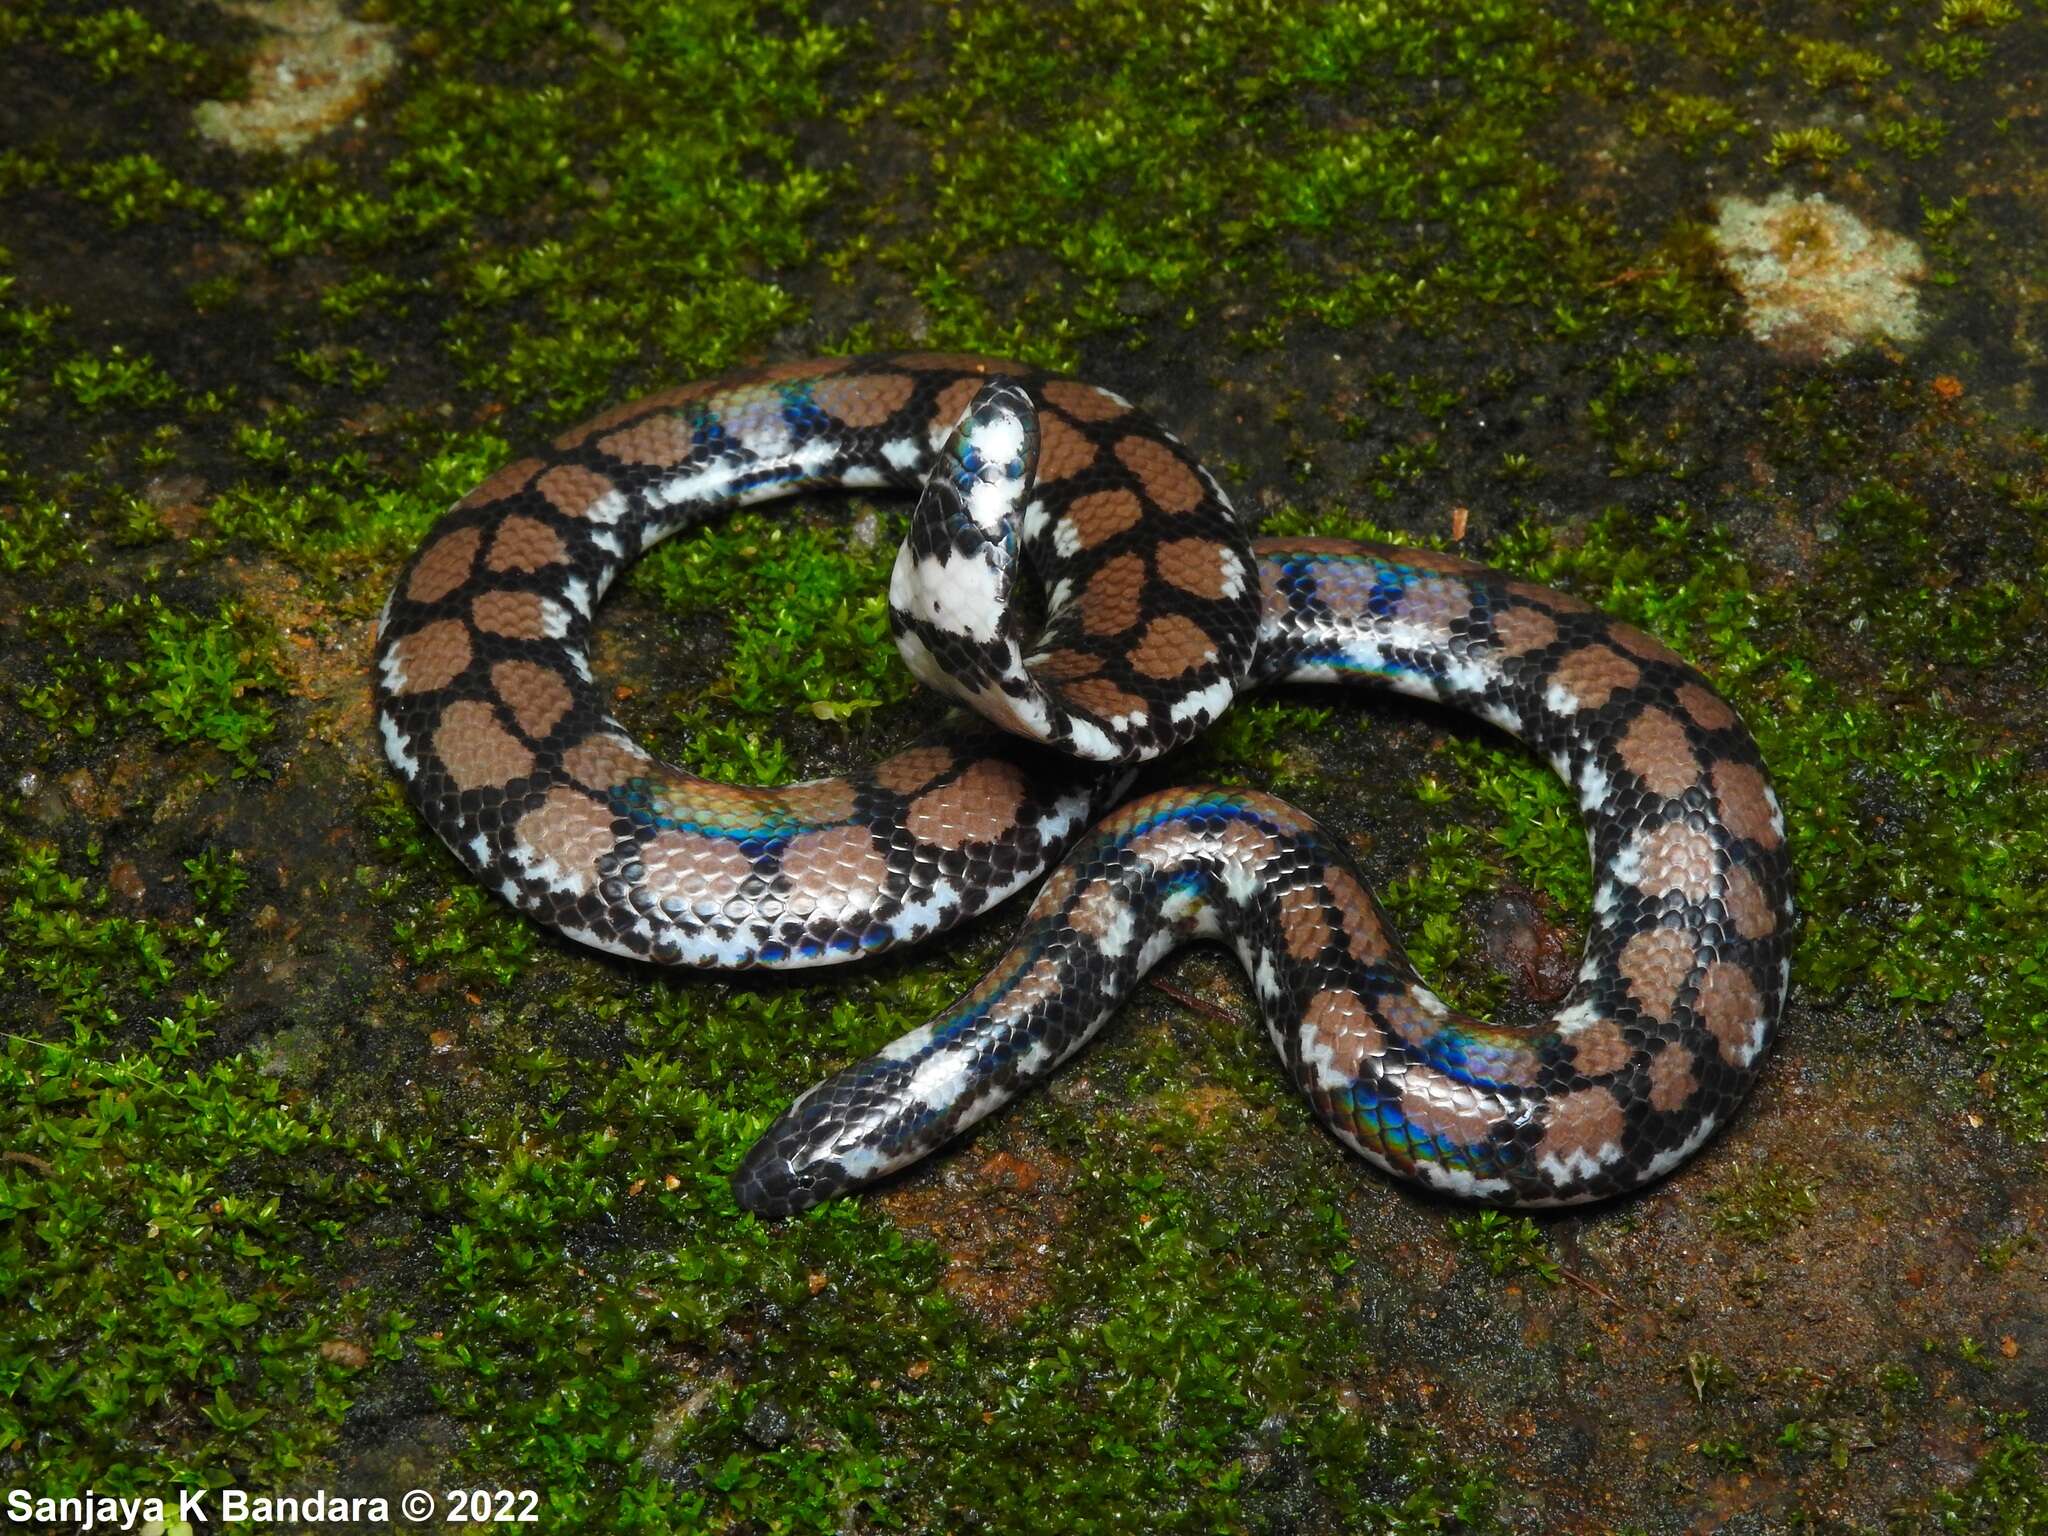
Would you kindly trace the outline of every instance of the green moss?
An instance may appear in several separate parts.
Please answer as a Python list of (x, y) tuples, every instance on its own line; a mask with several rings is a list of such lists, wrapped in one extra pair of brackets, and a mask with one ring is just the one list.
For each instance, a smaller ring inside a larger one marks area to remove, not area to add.
[[(262, 1479), (287, 1479), (331, 1441), (352, 1368), (322, 1344), (353, 1333), (373, 1344), (377, 1321), (365, 1298), (340, 1297), (316, 1258), (337, 1227), (375, 1211), (383, 1196), (375, 1180), (345, 1177), (351, 1150), (321, 1117), (287, 1105), (279, 1082), (243, 1061), (197, 1061), (223, 1004), (192, 982), (224, 972), (219, 929), (111, 914), (100, 851), (0, 840), (0, 967), (57, 1027), (40, 1041), (10, 1030), (0, 1041), (0, 1301), (12, 1319), (0, 1346), (0, 1451), (27, 1485), (149, 1493), (175, 1481), (217, 1486), (239, 1467)], [(77, 1350), (81, 1320), (90, 1319), (93, 1348)]]
[(277, 730), (271, 698), (283, 685), (272, 659), (275, 641), (265, 624), (230, 603), (204, 617), (166, 603), (160, 594), (153, 592), (110, 602), (98, 597), (54, 608), (30, 607), (23, 616), (27, 633), (51, 646), (17, 689), (16, 702), (28, 714), (81, 740), (98, 736), (103, 725), (146, 719), (168, 744), (208, 743), (231, 758), (237, 776), (255, 772), (260, 765), (258, 750)]
[(1799, 39), (1794, 42), (1794, 66), (1807, 84), (1817, 90), (1840, 85), (1866, 86), (1882, 78), (1891, 71), (1883, 57), (1830, 39)]
[(2024, 1433), (2024, 1416), (2014, 1414), (1998, 1422), (1999, 1433), (1959, 1492), (1937, 1494), (1935, 1504), (1943, 1532), (1959, 1536), (2039, 1536), (2048, 1530), (2048, 1449)]
[(112, 226), (118, 230), (134, 223), (159, 221), (180, 208), (216, 218), (226, 211), (226, 201), (210, 190), (177, 180), (151, 155), (142, 153), (122, 156), (90, 166), (74, 187), (75, 194), (83, 201), (103, 207)]
[(1452, 1216), (1448, 1224), (1450, 1234), (1464, 1255), (1497, 1279), (1526, 1273), (1552, 1286), (1561, 1282), (1562, 1274), (1542, 1231), (1533, 1218), (1490, 1209), (1467, 1215)]
[(177, 396), (176, 386), (147, 355), (130, 357), (118, 343), (103, 356), (80, 354), (59, 365), (52, 378), (55, 385), (88, 412), (118, 408), (147, 409), (169, 405)]
[(89, 560), (84, 533), (57, 503), (43, 499), (32, 499), (9, 508), (7, 517), (0, 521), (0, 569), (12, 575), (25, 573), (47, 577), (61, 568), (72, 568)]
[(708, 776), (763, 783), (792, 778), (787, 749), (768, 725), (795, 710), (821, 722), (843, 724), (906, 699), (914, 688), (889, 639), (887, 572), (901, 528), (899, 510), (882, 531), (872, 514), (849, 529), (792, 521), (784, 513), (742, 513), (673, 541), (638, 565), (628, 581), (683, 616), (724, 615), (729, 646), (723, 675), (676, 716), (678, 761)]
[(1824, 173), (1833, 162), (1849, 152), (1850, 143), (1843, 135), (1828, 127), (1811, 126), (1772, 133), (1766, 163), (1774, 169), (1805, 163)]
[(1762, 1243), (1792, 1227), (1800, 1225), (1818, 1209), (1818, 1199), (1812, 1182), (1779, 1164), (1767, 1162), (1744, 1168), (1709, 1192), (1708, 1199), (1714, 1208), (1714, 1227), (1750, 1243)]
[[(1876, 1033), (1955, 1063), (1934, 1089), (2024, 1134), (2048, 1122), (2041, 789), (2024, 753), (2036, 730), (2040, 468), (1879, 360), (1782, 377), (1726, 337), (1737, 312), (1703, 227), (1671, 210), (1795, 163), (1923, 199), (1926, 240), (1959, 308), (2016, 268), (1978, 185), (2028, 184), (1983, 118), (2026, 39), (1988, 7), (1856, 12), (1829, 38), (1773, 30), (1750, 6), (1603, 0), (1581, 16), (1507, 0), (1438, 0), (1389, 12), (1216, 3), (1166, 26), (1138, 0), (940, 8), (823, 25), (801, 7), (380, 0), (407, 62), (353, 126), (295, 159), (232, 160), (190, 142), (185, 106), (246, 62), (172, 6), (0, 8), (0, 42), (103, 115), (0, 156), (14, 244), (81, 217), (133, 313), (37, 263), (33, 303), (0, 271), (0, 569), (21, 588), (4, 741), (33, 774), (10, 805), (0, 977), (18, 1032), (0, 1078), (0, 1182), (0, 1300), (31, 1330), (0, 1364), (0, 1449), (37, 1477), (130, 1486), (181, 1476), (283, 1481), (374, 1445), (390, 1402), (425, 1403), (462, 1479), (546, 1482), (559, 1529), (1370, 1529), (1484, 1529), (1496, 1504), (1547, 1497), (1522, 1464), (1481, 1472), (1349, 1385), (1457, 1364), (1401, 1323), (1399, 1245), (1441, 1220), (1475, 1266), (1545, 1274), (1547, 1228), (1400, 1206), (1321, 1138), (1253, 1030), (1139, 1003), (1056, 1093), (1023, 1103), (936, 1178), (770, 1230), (733, 1210), (723, 1174), (794, 1092), (948, 1002), (994, 953), (1001, 921), (926, 953), (819, 984), (658, 982), (549, 941), (461, 874), (362, 750), (348, 758), (288, 711), (245, 570), (282, 573), (299, 612), (359, 633), (430, 520), (521, 444), (630, 393), (764, 354), (930, 340), (1073, 364), (1237, 428), (1234, 490), (1267, 477), (1301, 500), (1267, 528), (1369, 535), (1352, 503), (1417, 529), (1470, 502), (1478, 552), (1648, 627), (1706, 666), (1756, 725), (1787, 807), (1807, 919), (1794, 980), (1816, 1074)], [(890, 548), (830, 519), (745, 514), (642, 561), (630, 593), (686, 635), (685, 682), (642, 699), (671, 752), (725, 777), (809, 774), (897, 743), (912, 721), (875, 603)], [(1404, 816), (1390, 904), (1430, 978), (1477, 1008), (1505, 995), (1471, 938), (1480, 902), (1518, 883), (1569, 919), (1590, 901), (1569, 798), (1518, 751), (1428, 716), (1396, 746), (1432, 832)], [(1182, 769), (1294, 792), (1344, 823), (1377, 780), (1342, 728), (1354, 705), (1303, 695), (1237, 708)], [(1711, 1421), (1683, 1478), (1851, 1454), (1943, 1412), (1956, 1345), (1854, 1399), (1772, 1404), (1776, 1431)], [(1045, 1182), (1001, 1215), (1045, 1229), (1007, 1312), (976, 1314), (946, 1286), (952, 1234), (986, 1206), (986, 1149), (1034, 1161)], [(1760, 1242), (1806, 1219), (1804, 1176), (1766, 1163), (1705, 1192), (1732, 1238)], [(2037, 1447), (2006, 1429), (1954, 1513), (1988, 1531), (2038, 1482)], [(215, 768), (289, 758), (344, 779), (307, 831), (254, 781), (205, 789)], [(1643, 1359), (1731, 1418), (1756, 1374), (1718, 1341)], [(153, 475), (204, 479), (200, 536), (179, 542), (143, 496)], [(107, 1349), (71, 1360), (54, 1346), (107, 1320)], [(274, 1010), (345, 1019), (265, 1037)], [(166, 794), (166, 743), (197, 762)], [(119, 856), (88, 843), (118, 813)]]

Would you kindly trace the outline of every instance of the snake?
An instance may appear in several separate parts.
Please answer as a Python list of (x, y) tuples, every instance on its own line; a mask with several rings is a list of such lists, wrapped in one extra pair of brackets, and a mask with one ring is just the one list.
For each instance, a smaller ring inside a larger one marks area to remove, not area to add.
[[(1354, 540), (1248, 538), (1223, 487), (1184, 444), (1120, 393), (1023, 365), (971, 354), (896, 353), (775, 363), (689, 383), (608, 411), (493, 474), (430, 527), (377, 620), (372, 689), (376, 730), (411, 803), (469, 871), (520, 911), (575, 942), (662, 965), (733, 970), (826, 966), (931, 938), (1045, 877), (1011, 946), (967, 994), (931, 1020), (803, 1092), (730, 1171), (737, 1206), (764, 1218), (788, 1216), (913, 1164), (1053, 1073), (1096, 1035), (1149, 970), (1183, 945), (1214, 940), (1236, 952), (1282, 1064), (1329, 1132), (1373, 1165), (1426, 1190), (1503, 1207), (1570, 1205), (1616, 1197), (1663, 1178), (1728, 1123), (1756, 1079), (1787, 997), (1795, 911), (1785, 818), (1753, 735), (1715, 686), (1659, 639), (1570, 595), (1444, 552)], [(1138, 765), (1190, 741), (1257, 687), (1356, 682), (1470, 713), (1544, 757), (1578, 801), (1595, 878), (1583, 960), (1563, 1001), (1533, 1023), (1491, 1023), (1451, 1008), (1418, 975), (1344, 840), (1268, 792), (1197, 783), (1124, 799)], [(761, 788), (714, 782), (656, 758), (610, 715), (588, 658), (593, 615), (608, 586), (644, 548), (721, 510), (819, 488), (919, 491), (889, 582), (891, 631), (916, 676), (957, 706), (903, 750), (845, 776)]]

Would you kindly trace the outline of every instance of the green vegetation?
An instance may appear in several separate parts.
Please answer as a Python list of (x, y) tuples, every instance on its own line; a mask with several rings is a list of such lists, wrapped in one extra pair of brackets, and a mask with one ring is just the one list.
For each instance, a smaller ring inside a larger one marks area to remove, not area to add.
[(270, 658), (275, 643), (264, 624), (231, 603), (205, 619), (167, 604), (159, 593), (107, 601), (97, 598), (47, 609), (32, 607), (22, 616), (26, 633), (49, 647), (14, 694), (18, 707), (50, 728), (85, 740), (99, 735), (103, 725), (146, 719), (168, 744), (209, 743), (232, 759), (236, 774), (252, 773), (260, 766), (257, 748), (275, 734), (276, 719), (268, 697), (283, 685)]
[(2023, 1414), (2002, 1418), (1995, 1427), (1999, 1432), (1960, 1493), (1942, 1493), (1936, 1500), (1943, 1532), (1961, 1536), (2037, 1536), (2048, 1529), (2048, 1458), (2048, 1448), (2025, 1434)]
[(1804, 1222), (1817, 1208), (1818, 1203), (1813, 1184), (1776, 1163), (1763, 1163), (1747, 1168), (1707, 1196), (1714, 1209), (1715, 1228), (1750, 1243), (1761, 1243)]
[(777, 512), (744, 512), (670, 542), (636, 567), (629, 584), (654, 595), (678, 616), (724, 615), (729, 649), (723, 675), (675, 714), (668, 731), (652, 738), (692, 771), (736, 781), (770, 783), (799, 777), (776, 727), (794, 711), (824, 723), (844, 725), (909, 698), (914, 687), (890, 640), (886, 597), (889, 565), (901, 534), (900, 511), (883, 525), (867, 516), (860, 539), (845, 527), (793, 522)]
[(1542, 1229), (1531, 1216), (1511, 1216), (1502, 1211), (1489, 1209), (1462, 1216), (1453, 1216), (1448, 1223), (1450, 1234), (1463, 1253), (1497, 1279), (1526, 1273), (1550, 1285), (1559, 1284), (1563, 1275), (1551, 1254)]
[[(1783, 28), (1742, 4), (1445, 0), (1378, 10), (1218, 1), (1166, 24), (1141, 0), (816, 13), (800, 4), (371, 0), (362, 14), (397, 30), (405, 74), (308, 151), (237, 161), (194, 140), (191, 107), (241, 90), (255, 25), (173, 5), (25, 2), (0, 9), (0, 91), (52, 91), (77, 111), (0, 152), (0, 617), (13, 659), (0, 688), (0, 1311), (0, 1459), (11, 1481), (138, 1489), (186, 1478), (284, 1486), (423, 1435), (453, 1450), (437, 1477), (547, 1488), (551, 1530), (1482, 1530), (1544, 1519), (1521, 1501), (1558, 1498), (1525, 1457), (1584, 1457), (1518, 1417), (1594, 1371), (1617, 1402), (1684, 1394), (1701, 1423), (1594, 1459), (1648, 1506), (1704, 1480), (1757, 1479), (1789, 1515), (1976, 1533), (2040, 1530), (2041, 1449), (2018, 1420), (1992, 1421), (1970, 1480), (1945, 1492), (1886, 1479), (2028, 1389), (1988, 1308), (1929, 1294), (1924, 1357), (1888, 1332), (1826, 1382), (1759, 1348), (1833, 1174), (1728, 1144), (1639, 1207), (1545, 1222), (1408, 1200), (1321, 1138), (1257, 1032), (1147, 994), (1070, 1073), (900, 1191), (767, 1228), (733, 1209), (724, 1173), (795, 1091), (946, 1004), (991, 957), (1005, 919), (913, 956), (824, 981), (657, 980), (553, 942), (466, 877), (382, 774), (360, 707), (366, 624), (431, 519), (520, 445), (633, 392), (769, 354), (930, 343), (1078, 365), (1155, 403), (1274, 531), (1441, 543), (1447, 508), (1470, 509), (1470, 551), (1641, 623), (1708, 668), (1757, 728), (1786, 806), (1800, 879), (1797, 1050), (1815, 1104), (1838, 1106), (1868, 1061), (1911, 1062), (1919, 1116), (1872, 1108), (1909, 1150), (1972, 1114), (2019, 1141), (2048, 1131), (2048, 805), (2038, 765), (2044, 442), (1998, 426), (1993, 382), (2027, 366), (1996, 324), (2037, 282), (2005, 206), (2040, 175), (2022, 121), (2039, 48), (2013, 0), (1818, 10)], [(641, 561), (624, 595), (673, 678), (628, 646), (626, 719), (699, 771), (754, 781), (827, 771), (899, 743), (923, 713), (888, 652), (879, 602), (899, 508), (727, 518)], [(1519, 748), (1431, 713), (1304, 692), (1239, 707), (1172, 773), (1278, 786), (1379, 859), (1395, 924), (1434, 985), (1479, 1012), (1509, 995), (1476, 936), (1492, 895), (1519, 887), (1567, 926), (1591, 904), (1570, 797)], [(1713, 193), (1811, 177), (1922, 241), (1964, 348), (1782, 369), (1747, 341), (1707, 236)], [(2038, 1237), (1959, 1199), (1963, 1271), (1985, 1293), (2039, 1285)], [(1464, 1262), (1522, 1290), (1413, 1272), (1447, 1234)], [(1251, 1008), (1193, 959), (1196, 995)]]

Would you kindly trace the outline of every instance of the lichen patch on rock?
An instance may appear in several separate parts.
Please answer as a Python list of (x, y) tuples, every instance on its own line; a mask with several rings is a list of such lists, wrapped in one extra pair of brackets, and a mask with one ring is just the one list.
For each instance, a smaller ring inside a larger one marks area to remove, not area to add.
[(1738, 197), (1719, 199), (1713, 236), (1724, 266), (1745, 300), (1747, 329), (1780, 355), (1818, 362), (1837, 360), (1864, 342), (1882, 338), (1904, 343), (1919, 339), (1923, 327), (1915, 284), (1926, 272), (1918, 245), (1901, 235), (1866, 224), (1848, 209), (1815, 192), (1802, 199), (1783, 188), (1760, 202)]
[(298, 149), (356, 114), (398, 62), (389, 28), (346, 18), (332, 0), (248, 0), (223, 8), (256, 21), (270, 33), (250, 60), (250, 91), (245, 101), (204, 101), (195, 110), (195, 122), (202, 135), (239, 152)]

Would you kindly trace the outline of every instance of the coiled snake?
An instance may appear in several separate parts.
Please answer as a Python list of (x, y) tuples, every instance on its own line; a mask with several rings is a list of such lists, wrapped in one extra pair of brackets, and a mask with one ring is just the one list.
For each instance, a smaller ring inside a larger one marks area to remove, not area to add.
[[(1374, 1164), (1435, 1189), (1506, 1205), (1567, 1204), (1609, 1196), (1662, 1176), (1724, 1124), (1750, 1086), (1786, 996), (1793, 911), (1783, 820), (1751, 736), (1706, 680), (1658, 641), (1563, 594), (1432, 552), (1328, 540), (1247, 541), (1220, 486), (1175, 439), (1114, 393), (991, 358), (889, 354), (781, 365), (688, 385), (609, 412), (495, 474), (440, 520), (403, 573), (379, 623), (374, 690), (379, 731), (415, 806), (467, 867), (522, 911), (582, 943), (667, 964), (731, 968), (830, 964), (940, 932), (1019, 890), (1069, 847), (1007, 954), (970, 993), (937, 1018), (803, 1094), (759, 1140), (733, 1177), (741, 1205), (784, 1215), (908, 1165), (1047, 1075), (1089, 1040), (1148, 969), (1184, 942), (1221, 938), (1245, 965), (1279, 1056), (1330, 1130)], [(1416, 976), (1340, 840), (1268, 794), (1195, 785), (1115, 805), (1133, 763), (1189, 740), (1247, 686), (1351, 679), (1467, 709), (1542, 752), (1579, 797), (1596, 875), (1590, 939), (1571, 994), (1542, 1025), (1497, 1027), (1450, 1010)], [(718, 509), (818, 487), (923, 486), (889, 593), (898, 644), (920, 679), (973, 706), (1002, 729), (951, 727), (853, 777), (762, 789), (714, 784), (653, 759), (606, 713), (586, 660), (593, 609), (612, 580), (641, 549)], [(1045, 594), (1035, 623), (1020, 573), (1029, 566)]]

